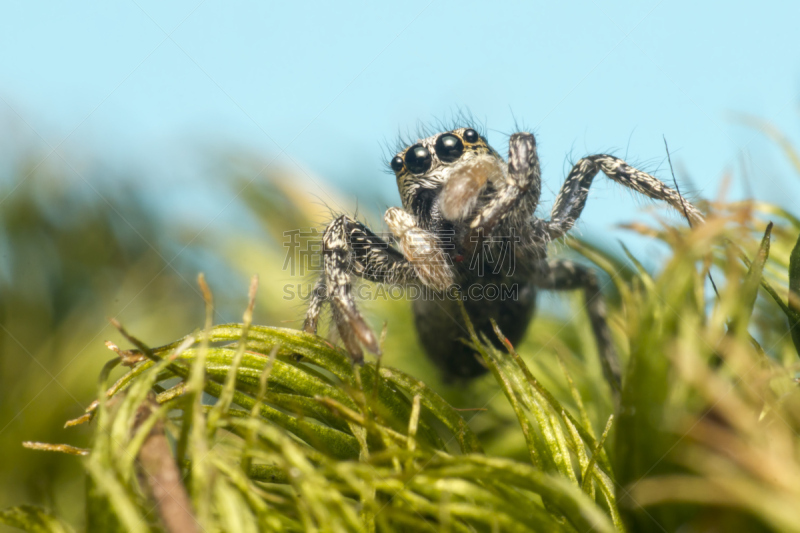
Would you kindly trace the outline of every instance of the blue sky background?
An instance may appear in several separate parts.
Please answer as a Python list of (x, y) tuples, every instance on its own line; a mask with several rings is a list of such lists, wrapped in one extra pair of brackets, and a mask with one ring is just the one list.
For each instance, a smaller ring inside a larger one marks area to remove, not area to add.
[[(350, 200), (378, 210), (399, 202), (393, 178), (385, 173), (384, 141), (392, 143), (398, 133), (466, 108), (487, 127), (490, 141), (500, 150), (517, 122), (537, 133), (544, 172), (543, 203), (548, 208), (572, 161), (592, 152), (611, 151), (669, 180), (662, 135), (666, 136), (686, 188), (703, 197), (716, 197), (725, 171), (734, 171), (733, 197), (751, 194), (793, 208), (799, 193), (798, 180), (776, 147), (757, 131), (735, 121), (733, 112), (748, 113), (772, 122), (800, 145), (800, 38), (797, 31), (800, 3), (793, 0), (725, 1), (655, 0), (651, 1), (491, 2), (428, 0), (405, 2), (188, 2), (128, 1), (25, 2), (5, 0), (0, 8), (0, 116), (5, 154), (26, 148), (58, 152), (77, 167), (89, 156), (147, 178), (137, 184), (145, 194), (168, 201), (181, 213), (224, 224), (231, 194), (201, 185), (195, 195), (185, 195), (188, 186), (201, 183), (201, 160), (210, 147), (243, 147), (309, 177), (309, 194), (324, 194), (312, 184), (326, 182), (348, 191)], [(586, 235), (616, 238), (620, 232), (605, 235), (614, 224), (631, 220), (641, 203), (626, 191), (598, 179), (580, 229)]]

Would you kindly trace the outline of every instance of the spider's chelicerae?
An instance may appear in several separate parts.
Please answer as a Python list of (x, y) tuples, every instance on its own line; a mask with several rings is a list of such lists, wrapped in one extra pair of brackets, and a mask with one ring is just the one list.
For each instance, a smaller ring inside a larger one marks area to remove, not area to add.
[(457, 300), (461, 299), (476, 330), (495, 340), (490, 320), (494, 319), (512, 345), (521, 339), (534, 312), (537, 289), (582, 290), (605, 374), (615, 392), (619, 391), (620, 371), (607, 323), (605, 306), (593, 270), (568, 260), (547, 260), (547, 244), (567, 234), (583, 211), (592, 181), (599, 171), (613, 180), (651, 198), (665, 201), (695, 222), (704, 220), (699, 211), (663, 182), (611, 155), (591, 155), (576, 162), (557, 196), (548, 220), (533, 216), (540, 199), (541, 179), (535, 139), (531, 133), (515, 133), (510, 137), (507, 163), (474, 128), (467, 127), (433, 135), (407, 147), (390, 160), (404, 207), (390, 207), (383, 217), (392, 235), (385, 240), (364, 225), (344, 214), (329, 224), (323, 235), (323, 272), (312, 293), (304, 330), (316, 332), (322, 305), (331, 303), (333, 321), (347, 350), (356, 362), (363, 361), (362, 346), (379, 355), (379, 341), (360, 313), (351, 290), (353, 275), (375, 282), (416, 288), (413, 308), (418, 335), (428, 354), (449, 379), (471, 378), (487, 371), (480, 358), (464, 341), (466, 329)]

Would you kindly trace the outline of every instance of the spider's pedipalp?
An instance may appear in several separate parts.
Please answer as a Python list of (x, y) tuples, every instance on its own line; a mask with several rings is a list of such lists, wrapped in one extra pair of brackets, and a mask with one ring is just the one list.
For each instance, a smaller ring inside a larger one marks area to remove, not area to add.
[(484, 188), (487, 183), (498, 183), (505, 178), (505, 163), (493, 154), (482, 154), (471, 159), (455, 164), (440, 194), (440, 207), (442, 215), (445, 219), (456, 222), (461, 221), (468, 217), (473, 210)]
[(421, 229), (412, 215), (397, 207), (387, 209), (384, 219), (392, 233), (396, 238), (406, 260), (413, 266), (417, 276), (424, 285), (437, 290), (444, 290), (453, 284), (453, 275), (441, 241), (442, 237)]

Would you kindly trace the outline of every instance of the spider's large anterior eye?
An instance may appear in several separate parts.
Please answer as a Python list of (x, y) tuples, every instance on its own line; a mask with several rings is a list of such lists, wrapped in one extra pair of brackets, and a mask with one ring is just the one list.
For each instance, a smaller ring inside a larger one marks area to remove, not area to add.
[(403, 168), (403, 158), (399, 155), (394, 157), (391, 161), (390, 165), (393, 171), (396, 173), (400, 172)]
[(440, 160), (444, 162), (452, 162), (460, 158), (464, 150), (464, 145), (460, 138), (455, 135), (450, 133), (446, 133), (439, 136), (435, 144), (435, 151)]
[(470, 143), (474, 143), (478, 141), (480, 137), (477, 131), (473, 129), (469, 129), (465, 130), (463, 135), (465, 140)]
[(405, 156), (405, 164), (409, 171), (416, 174), (420, 174), (429, 170), (432, 164), (432, 158), (429, 150), (420, 144), (417, 144), (408, 149)]

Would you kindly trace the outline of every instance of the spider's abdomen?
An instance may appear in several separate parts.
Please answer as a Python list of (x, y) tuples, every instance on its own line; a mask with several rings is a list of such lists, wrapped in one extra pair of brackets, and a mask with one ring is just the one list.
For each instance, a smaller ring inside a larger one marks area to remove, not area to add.
[[(463, 342), (470, 338), (454, 293), (438, 294), (438, 298), (428, 293), (412, 302), (416, 328), (422, 345), (430, 358), (441, 370), (446, 381), (462, 380), (477, 377), (488, 371), (480, 355)], [(485, 278), (463, 289), (464, 304), (471, 321), (479, 336), (483, 334), (499, 348), (505, 350), (493, 330), (490, 319), (494, 319), (502, 332), (513, 345), (523, 338), (535, 310), (536, 289), (524, 280), (506, 278), (500, 284)]]

